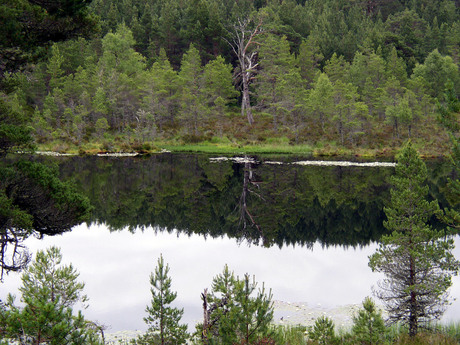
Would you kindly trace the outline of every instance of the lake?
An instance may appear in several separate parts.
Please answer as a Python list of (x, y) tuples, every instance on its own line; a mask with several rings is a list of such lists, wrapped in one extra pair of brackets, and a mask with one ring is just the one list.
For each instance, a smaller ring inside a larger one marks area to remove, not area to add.
[[(375, 250), (376, 242), (385, 230), (382, 225), (384, 217), (382, 209), (389, 197), (388, 179), (394, 172), (392, 165), (368, 166), (368, 162), (341, 163), (336, 161), (333, 166), (321, 166), (305, 157), (283, 156), (244, 157), (238, 159), (219, 159), (215, 156), (163, 154), (144, 158), (76, 157), (38, 158), (48, 164), (58, 164), (62, 179), (73, 179), (81, 192), (89, 197), (95, 208), (90, 223), (80, 225), (61, 235), (27, 239), (25, 243), (31, 252), (54, 245), (60, 246), (65, 262), (73, 262), (86, 286), (85, 290), (90, 299), (90, 307), (84, 312), (88, 319), (110, 326), (109, 331), (128, 330), (146, 330), (143, 320), (145, 307), (150, 301), (149, 273), (153, 271), (160, 253), (171, 267), (172, 287), (179, 294), (175, 304), (185, 309), (184, 322), (193, 325), (202, 315), (200, 293), (211, 285), (212, 278), (221, 272), (226, 263), (239, 276), (249, 272), (259, 283), (272, 290), (274, 300), (297, 302), (318, 309), (350, 304), (360, 304), (365, 297), (372, 295), (372, 286), (382, 277), (367, 268), (368, 258)], [(443, 207), (449, 204), (443, 194), (446, 179), (451, 173), (449, 166), (440, 161), (429, 161), (430, 196), (439, 200)], [(19, 274), (10, 273), (4, 280), (0, 294), (2, 300), (8, 292), (15, 292), (20, 283)], [(459, 320), (460, 303), (454, 302), (445, 313), (445, 320)], [(460, 281), (455, 277), (451, 297), (460, 296)], [(286, 320), (290, 315), (275, 314)], [(460, 258), (460, 251), (456, 247), (455, 256)]]

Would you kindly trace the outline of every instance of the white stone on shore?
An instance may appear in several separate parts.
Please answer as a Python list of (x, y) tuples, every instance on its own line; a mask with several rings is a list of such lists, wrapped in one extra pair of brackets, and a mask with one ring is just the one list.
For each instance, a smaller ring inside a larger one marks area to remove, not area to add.
[[(326, 166), (355, 167), (395, 167), (397, 163), (389, 162), (362, 162), (340, 161), (325, 161), (319, 160), (317, 161), (298, 161), (289, 163), (285, 163), (277, 161), (268, 161), (262, 162), (263, 164), (274, 165), (286, 165), (293, 164), (291, 165), (312, 166)], [(253, 158), (244, 156), (246, 157), (219, 157), (209, 158), (210, 162), (217, 162), (231, 161), (235, 163), (259, 163)]]

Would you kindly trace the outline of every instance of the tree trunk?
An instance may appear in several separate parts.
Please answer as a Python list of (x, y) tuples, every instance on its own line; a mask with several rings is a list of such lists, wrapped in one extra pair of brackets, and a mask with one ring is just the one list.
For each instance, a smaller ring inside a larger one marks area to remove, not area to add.
[(250, 103), (249, 84), (248, 72), (243, 70), (242, 75), (243, 92), (242, 99), (242, 116), (246, 114), (248, 121), (249, 125), (253, 126), (252, 125), (254, 122), (252, 111)]
[(234, 25), (232, 32), (233, 37), (232, 41), (227, 41), (235, 54), (237, 56), (241, 74), (242, 82), (242, 99), (241, 110), (242, 116), (246, 115), (248, 120), (249, 126), (253, 124), (254, 120), (250, 103), (250, 97), (249, 86), (252, 77), (255, 73), (255, 70), (258, 64), (256, 63), (257, 57), (257, 48), (251, 50), (251, 46), (259, 44), (254, 41), (255, 37), (261, 33), (262, 20), (259, 18), (259, 22), (254, 29), (250, 29), (251, 19), (248, 18), (243, 20), (238, 19), (238, 23)]
[[(409, 326), (409, 333), (410, 337), (414, 337), (417, 333), (418, 324), (417, 309), (417, 298), (416, 293), (413, 289), (410, 293), (410, 303)], [(414, 286), (416, 282), (415, 275), (415, 266), (414, 259), (411, 255), (410, 260), (410, 286), (412, 287)]]
[(203, 304), (203, 321), (202, 340), (203, 344), (206, 345), (208, 344), (208, 336), (207, 336), (209, 325), (208, 309), (207, 302), (207, 290), (206, 288), (202, 294)]

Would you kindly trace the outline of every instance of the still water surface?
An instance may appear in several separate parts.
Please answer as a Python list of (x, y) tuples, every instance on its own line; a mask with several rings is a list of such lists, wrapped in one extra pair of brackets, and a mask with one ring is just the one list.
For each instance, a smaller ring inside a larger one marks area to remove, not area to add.
[[(178, 293), (176, 305), (185, 309), (183, 321), (189, 324), (189, 330), (201, 316), (201, 305), (200, 294), (204, 288), (210, 288), (212, 278), (221, 271), (226, 263), (238, 276), (247, 273), (254, 274), (259, 283), (265, 282), (265, 286), (272, 289), (274, 299), (289, 302), (302, 302), (308, 306), (333, 307), (339, 305), (360, 304), (365, 297), (372, 295), (371, 288), (381, 276), (371, 272), (367, 265), (367, 257), (374, 252), (376, 245), (372, 244), (362, 248), (322, 247), (316, 244), (311, 250), (304, 247), (265, 248), (236, 243), (234, 239), (222, 238), (206, 239), (198, 234), (190, 236), (164, 232), (155, 232), (152, 228), (132, 233), (125, 231), (112, 233), (104, 226), (90, 226), (82, 225), (75, 228), (72, 232), (42, 240), (28, 239), (26, 243), (32, 252), (54, 245), (61, 247), (65, 263), (71, 262), (79, 270), (81, 280), (86, 283), (85, 290), (90, 299), (89, 307), (85, 312), (87, 318), (109, 326), (109, 331), (130, 330), (145, 330), (143, 319), (145, 307), (150, 300), (148, 276), (154, 269), (160, 253), (170, 265), (173, 289)], [(19, 275), (11, 274), (6, 277), (0, 294), (3, 299), (7, 292), (14, 292), (20, 283)], [(443, 318), (447, 321), (458, 320), (460, 316), (460, 303), (456, 300), (449, 308)], [(460, 297), (460, 279), (454, 276), (454, 284), (451, 290), (451, 297)], [(460, 247), (455, 248), (455, 256), (460, 258)]]
[[(206, 288), (210, 289), (212, 278), (221, 272), (226, 263), (238, 275), (253, 274), (259, 283), (272, 290), (273, 299), (289, 302), (301, 302), (309, 306), (333, 307), (339, 305), (360, 304), (365, 297), (372, 295), (372, 287), (382, 277), (368, 269), (368, 257), (376, 250), (375, 242), (384, 230), (382, 208), (388, 198), (388, 178), (395, 171), (390, 167), (335, 166), (331, 167), (267, 164), (229, 161), (213, 162), (207, 156), (179, 155), (154, 157), (147, 159), (103, 159), (96, 157), (57, 159), (62, 178), (73, 178), (81, 191), (89, 197), (95, 208), (91, 225), (83, 224), (66, 233), (41, 240), (30, 238), (24, 242), (31, 252), (54, 245), (60, 247), (65, 261), (73, 263), (86, 285), (85, 290), (90, 299), (89, 308), (84, 312), (87, 318), (109, 326), (109, 331), (130, 330), (146, 330), (143, 320), (145, 307), (150, 301), (149, 275), (154, 270), (160, 253), (170, 266), (173, 288), (178, 294), (176, 305), (185, 309), (184, 321), (192, 327), (202, 316), (200, 294)], [(446, 203), (442, 194), (443, 180), (450, 170), (436, 163), (430, 169), (430, 195)], [(0, 291), (1, 300), (10, 292), (15, 292), (20, 283), (19, 275), (12, 273), (6, 277)], [(454, 301), (445, 315), (445, 321), (460, 319), (460, 303)], [(460, 296), (460, 281), (455, 277), (451, 297)], [(455, 256), (460, 258), (460, 249), (456, 247)]]

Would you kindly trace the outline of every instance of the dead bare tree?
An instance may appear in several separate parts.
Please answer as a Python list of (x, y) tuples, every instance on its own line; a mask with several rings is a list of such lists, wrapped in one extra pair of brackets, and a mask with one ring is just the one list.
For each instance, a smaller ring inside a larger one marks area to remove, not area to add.
[(241, 79), (242, 95), (241, 112), (242, 116), (246, 115), (251, 126), (254, 122), (250, 101), (250, 95), (249, 86), (255, 75), (258, 64), (257, 60), (259, 43), (256, 41), (256, 37), (262, 33), (262, 18), (259, 18), (258, 24), (254, 26), (254, 21), (251, 17), (244, 19), (238, 19), (237, 23), (230, 29), (231, 40), (226, 40), (237, 57), (239, 66), (239, 72), (236, 76), (237, 79)]
[[(261, 227), (257, 222), (255, 218), (249, 210), (247, 202), (249, 194), (250, 193), (255, 195), (259, 198), (265, 201), (265, 199), (253, 188), (249, 188), (253, 186), (258, 189), (260, 188), (260, 181), (257, 181), (254, 176), (251, 164), (250, 162), (244, 163), (243, 182), (243, 186), (241, 195), (237, 207), (240, 213), (239, 218), (239, 225), (241, 226), (244, 236), (247, 240), (251, 240), (255, 243), (259, 243), (260, 238), (265, 246), (267, 241)], [(253, 233), (251, 234), (250, 228), (254, 228), (257, 230), (256, 234)]]

